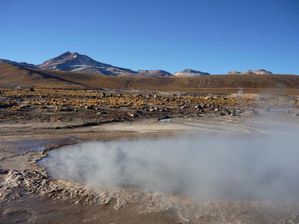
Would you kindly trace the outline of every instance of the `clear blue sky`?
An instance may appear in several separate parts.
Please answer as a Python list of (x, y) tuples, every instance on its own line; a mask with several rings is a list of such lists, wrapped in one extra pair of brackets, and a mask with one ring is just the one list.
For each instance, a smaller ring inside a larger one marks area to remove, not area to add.
[(162, 69), (173, 72), (188, 68), (215, 73), (225, 73), (231, 70), (242, 70), (261, 68), (269, 69), (276, 73), (292, 73), (299, 74), (299, 0), (83, 0), (0, 0), (0, 58), (37, 64), (67, 51), (74, 51), (88, 55), (99, 61), (133, 69)]

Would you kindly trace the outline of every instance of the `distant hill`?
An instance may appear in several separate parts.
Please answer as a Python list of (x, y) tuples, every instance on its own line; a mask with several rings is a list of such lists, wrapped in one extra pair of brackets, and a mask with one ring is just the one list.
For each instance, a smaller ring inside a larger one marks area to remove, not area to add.
[(174, 74), (177, 77), (190, 77), (203, 76), (210, 75), (209, 73), (205, 72), (198, 71), (190, 69), (185, 69), (185, 70), (178, 72)]
[(259, 69), (255, 70), (248, 70), (244, 72), (234, 71), (232, 71), (228, 72), (228, 75), (239, 75), (248, 74), (263, 75), (270, 75), (274, 74), (270, 71), (263, 69)]
[(138, 75), (150, 76), (157, 77), (166, 77), (173, 76), (172, 74), (166, 71), (162, 70), (138, 70)]
[(36, 68), (24, 66), (24, 65), (0, 62), (0, 87), (5, 88), (12, 88), (20, 86), (21, 87), (27, 87), (36, 86), (54, 88), (76, 88), (83, 87), (82, 84), (76, 82), (71, 80), (66, 80), (61, 76), (57, 76), (53, 73), (36, 69)]
[(36, 68), (37, 66), (33, 64), (31, 64), (24, 62), (18, 62), (2, 59), (0, 59), (0, 63), (4, 63), (13, 65), (26, 67), (31, 68)]

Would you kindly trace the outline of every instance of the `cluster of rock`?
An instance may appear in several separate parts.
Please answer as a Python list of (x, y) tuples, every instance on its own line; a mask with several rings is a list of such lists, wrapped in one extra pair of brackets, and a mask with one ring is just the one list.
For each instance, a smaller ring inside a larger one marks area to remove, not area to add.
[(177, 117), (191, 117), (202, 116), (206, 114), (222, 115), (238, 115), (242, 112), (235, 111), (231, 108), (240, 108), (250, 102), (249, 98), (233, 96), (229, 97), (215, 96), (200, 96), (189, 94), (169, 94), (142, 92), (110, 91), (96, 90), (92, 91), (78, 90), (55, 90), (37, 89), (33, 92), (29, 90), (24, 89), (22, 90), (5, 90), (0, 105), (1, 113), (0, 118), (7, 121), (13, 119), (16, 123), (16, 114), (20, 121), (27, 120), (34, 120), (54, 122), (59, 121), (81, 121), (83, 117), (85, 122), (90, 122), (95, 124), (116, 121), (126, 121), (146, 118)]
[(245, 111), (241, 109), (237, 109), (230, 107), (223, 107), (218, 105), (212, 104), (198, 104), (200, 105), (195, 105), (194, 108), (195, 109), (201, 113), (205, 113), (208, 111), (206, 110), (212, 111), (219, 114), (219, 115), (223, 116), (227, 115), (234, 116), (240, 115), (240, 114)]

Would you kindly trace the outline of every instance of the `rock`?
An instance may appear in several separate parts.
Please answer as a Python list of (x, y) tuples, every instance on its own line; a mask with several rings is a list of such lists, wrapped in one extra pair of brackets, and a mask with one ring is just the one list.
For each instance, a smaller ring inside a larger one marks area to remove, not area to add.
[(83, 107), (86, 109), (94, 109), (96, 108), (92, 105), (88, 105), (88, 106)]
[(131, 117), (138, 117), (138, 114), (135, 112), (131, 113), (131, 112), (126, 113)]
[(16, 107), (16, 102), (8, 101), (10, 102), (1, 102), (0, 100), (0, 108), (4, 108), (15, 107), (13, 108), (18, 109), (17, 105)]
[(62, 107), (58, 109), (59, 111), (64, 112), (70, 112), (75, 111), (74, 108), (67, 106), (66, 107)]
[(0, 175), (5, 175), (9, 173), (9, 170), (0, 168)]
[(225, 116), (227, 114), (223, 111), (221, 111), (220, 114), (221, 116)]
[(255, 115), (259, 114), (257, 110), (253, 109), (251, 110), (254, 115)]
[(237, 116), (236, 110), (232, 109), (234, 110), (231, 110), (230, 115), (233, 116)]
[(168, 120), (169, 121), (172, 117), (173, 119), (173, 117), (166, 115), (164, 116), (163, 116), (159, 118), (158, 117), (158, 121), (164, 121)]
[(96, 113), (98, 115), (104, 115), (108, 113), (105, 111), (101, 111)]
[(198, 109), (203, 109), (203, 105), (201, 104), (200, 105), (196, 105), (195, 104), (194, 109), (200, 110)]
[(295, 113), (293, 115), (294, 117), (299, 116), (299, 112)]
[(32, 108), (30, 107), (32, 106), (25, 104), (23, 104), (17, 107), (19, 108), (16, 109), (23, 111), (27, 111)]
[(100, 93), (99, 94), (100, 97), (105, 97), (107, 95), (103, 92), (102, 92)]
[(162, 108), (162, 111), (165, 112), (169, 112), (171, 110), (168, 108)]

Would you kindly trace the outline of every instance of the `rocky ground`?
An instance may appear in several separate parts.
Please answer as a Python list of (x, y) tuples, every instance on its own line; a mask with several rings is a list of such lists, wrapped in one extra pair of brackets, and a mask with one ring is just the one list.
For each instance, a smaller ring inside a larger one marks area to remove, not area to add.
[(0, 93), (0, 217), (1, 223), (263, 223), (299, 223), (299, 208), (297, 203), (249, 202), (209, 202), (199, 205), (194, 205), (190, 199), (178, 196), (168, 195), (156, 192), (144, 192), (134, 188), (110, 189), (90, 189), (80, 184), (51, 178), (45, 169), (37, 163), (46, 156), (50, 150), (56, 150), (59, 146), (94, 140), (107, 140), (123, 138), (157, 137), (185, 133), (199, 132), (206, 133), (261, 133), (265, 131), (254, 125), (250, 125), (253, 119), (257, 120), (264, 112), (271, 113), (282, 113), (286, 120), (293, 124), (298, 122), (298, 96), (265, 96), (235, 94), (226, 96), (208, 95), (203, 96), (178, 93), (141, 92), (134, 91), (126, 92), (122, 91), (86, 90), (2, 89)]
[(67, 122), (80, 121), (91, 122), (128, 121), (136, 120), (144, 118), (162, 118), (167, 116), (176, 117), (192, 117), (201, 116), (206, 113), (211, 113), (224, 116), (229, 115), (236, 116), (243, 112), (243, 105), (247, 105), (252, 101), (250, 97), (240, 97), (236, 95), (232, 95), (227, 97), (222, 96), (205, 96), (177, 93), (170, 93), (133, 91), (127, 92), (118, 90), (110, 91), (86, 90), (60, 90), (38, 89), (21, 89), (15, 90), (7, 89), (5, 90), (0, 90), (0, 122), (6, 122), (21, 123), (25, 121), (52, 122)]

